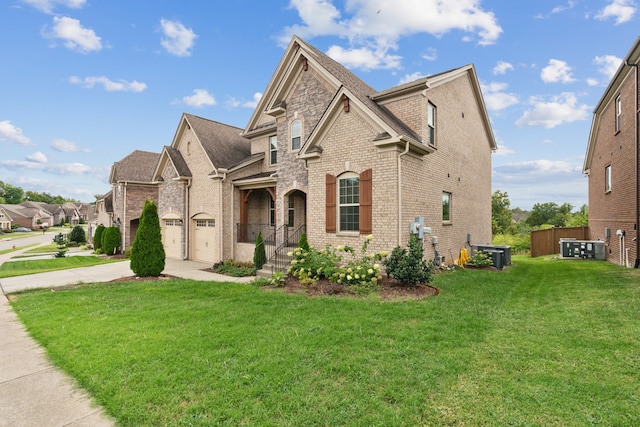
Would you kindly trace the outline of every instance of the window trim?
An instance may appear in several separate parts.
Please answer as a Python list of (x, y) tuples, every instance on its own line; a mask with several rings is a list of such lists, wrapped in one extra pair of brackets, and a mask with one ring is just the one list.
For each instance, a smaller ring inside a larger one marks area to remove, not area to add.
[[(448, 224), (452, 222), (452, 192), (442, 191), (442, 222)], [(445, 201), (445, 196), (447, 200)]]
[[(291, 150), (296, 151), (300, 150), (301, 146), (302, 138), (302, 120), (296, 119), (291, 122), (290, 131)], [(294, 135), (294, 124), (300, 127), (296, 129), (296, 133)], [(294, 146), (294, 142), (297, 138), (297, 147)]]
[[(269, 136), (269, 163), (270, 165), (274, 165), (278, 163), (277, 154), (278, 145), (277, 144), (277, 135), (273, 135)], [(274, 154), (275, 156), (275, 161), (274, 158)], [(274, 143), (275, 140), (275, 145)]]
[(273, 227), (277, 224), (276, 223), (275, 200), (270, 196), (268, 197), (269, 201), (269, 226)]
[[(337, 200), (337, 219), (338, 224), (337, 231), (341, 233), (360, 233), (360, 176), (357, 174), (352, 172), (348, 172), (341, 175), (337, 178), (336, 192)], [(343, 183), (348, 181), (352, 181), (357, 182), (357, 186), (355, 185), (348, 186), (343, 187)], [(353, 190), (357, 189), (357, 195), (354, 191), (350, 194), (343, 194), (343, 189), (346, 190), (352, 189)], [(351, 215), (355, 217), (357, 213), (357, 221), (347, 221), (347, 216)], [(358, 208), (351, 212), (345, 212), (345, 217), (343, 220), (343, 207), (345, 211), (349, 208)], [(357, 197), (357, 201), (352, 201), (348, 202), (344, 199)]]
[(605, 175), (604, 179), (605, 183), (605, 193), (609, 193), (611, 192), (612, 182), (612, 171), (611, 164), (610, 164), (605, 167)]
[(295, 225), (295, 201), (294, 196), (292, 193), (288, 198), (288, 212), (287, 223), (288, 227), (294, 227)]

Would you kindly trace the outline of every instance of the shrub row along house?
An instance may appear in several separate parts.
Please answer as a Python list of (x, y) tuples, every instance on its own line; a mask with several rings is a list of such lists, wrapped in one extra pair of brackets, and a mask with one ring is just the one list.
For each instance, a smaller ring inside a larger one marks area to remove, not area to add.
[(468, 243), (491, 243), (491, 156), (496, 144), (474, 67), (469, 65), (407, 83), (381, 92), (373, 89), (347, 69), (298, 37), (293, 37), (246, 127), (242, 129), (183, 113), (171, 144), (157, 153), (136, 151), (113, 165), (110, 181), (113, 190), (97, 203), (100, 224), (121, 226), (124, 247), (131, 246), (145, 199), (157, 201), (166, 256), (215, 263), (230, 259), (251, 261), (257, 235), (260, 231), (271, 248), (295, 245), (301, 233), (306, 231), (310, 244), (320, 248), (328, 244), (360, 247), (366, 235), (374, 235), (370, 250), (389, 250), (408, 241), (411, 224), (420, 216), (432, 234), (425, 234), (426, 257), (444, 257), (450, 263)]
[(640, 93), (639, 88), (640, 36), (635, 41), (595, 108), (583, 169), (584, 173), (588, 175), (589, 199), (589, 234), (591, 239), (606, 241), (606, 260), (623, 265), (638, 267), (640, 263), (640, 237), (638, 229), (640, 222), (640, 126), (639, 117)]
[(34, 229), (40, 229), (49, 227), (66, 223), (72, 225), (76, 225), (82, 222), (88, 222), (92, 220), (94, 216), (94, 206), (86, 203), (75, 203), (69, 202), (62, 204), (49, 204), (42, 202), (35, 202), (27, 201), (16, 205), (10, 204), (0, 204), (0, 230), (7, 230), (17, 227), (24, 227)]

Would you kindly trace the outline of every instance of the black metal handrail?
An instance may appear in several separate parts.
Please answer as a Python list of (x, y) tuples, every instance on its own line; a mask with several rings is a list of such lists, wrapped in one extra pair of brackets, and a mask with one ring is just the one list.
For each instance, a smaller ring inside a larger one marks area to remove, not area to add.
[(285, 271), (285, 270), (290, 262), (291, 261), (280, 254), (285, 253), (287, 249), (297, 247), (301, 236), (306, 230), (306, 224), (300, 226), (291, 233), (289, 233), (289, 227), (285, 226), (286, 227), (283, 231), (283, 238), (280, 244), (275, 247), (273, 260), (274, 268), (278, 271)]

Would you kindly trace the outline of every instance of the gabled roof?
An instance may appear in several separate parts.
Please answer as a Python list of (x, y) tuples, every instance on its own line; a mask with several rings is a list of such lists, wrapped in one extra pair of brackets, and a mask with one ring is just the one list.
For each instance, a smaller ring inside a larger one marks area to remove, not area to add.
[(251, 154), (250, 141), (241, 136), (242, 129), (232, 126), (202, 118), (191, 114), (184, 113), (183, 117), (197, 137), (215, 169), (222, 168), (226, 169), (240, 162)]
[(607, 87), (595, 108), (593, 112), (593, 118), (582, 172), (589, 175), (593, 153), (602, 113), (605, 108), (616, 96), (620, 87), (629, 76), (629, 74), (635, 71), (634, 66), (637, 68), (640, 61), (640, 37), (637, 37), (634, 43), (618, 68), (614, 76)]
[(188, 179), (193, 177), (191, 172), (182, 155), (177, 149), (166, 145), (163, 149), (153, 175), (153, 181), (159, 181), (163, 179), (161, 175), (167, 163), (171, 163), (179, 179)]
[(159, 159), (160, 154), (140, 150), (136, 150), (113, 165), (111, 171), (109, 182), (112, 184), (119, 182), (146, 183), (151, 183), (156, 165)]
[[(297, 76), (302, 68), (301, 63), (311, 67), (323, 77), (335, 89), (334, 98), (330, 106), (324, 113), (317, 127), (329, 120), (326, 116), (343, 96), (356, 100), (362, 111), (374, 121), (378, 123), (383, 135), (390, 140), (415, 142), (425, 144), (420, 135), (384, 107), (380, 101), (411, 91), (424, 90), (466, 76), (470, 78), (492, 151), (497, 148), (487, 111), (483, 99), (478, 79), (473, 65), (469, 65), (420, 79), (382, 92), (378, 92), (345, 67), (295, 35), (287, 48), (245, 130), (243, 135), (260, 134), (264, 128), (271, 128), (271, 123), (267, 120), (266, 115), (276, 115), (286, 110), (284, 102)], [(311, 132), (309, 139), (318, 133), (316, 129)], [(428, 150), (423, 150), (425, 155)]]

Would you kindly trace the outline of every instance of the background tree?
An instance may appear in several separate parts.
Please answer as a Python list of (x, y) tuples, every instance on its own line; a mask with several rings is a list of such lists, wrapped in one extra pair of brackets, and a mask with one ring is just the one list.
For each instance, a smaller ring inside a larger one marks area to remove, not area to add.
[(120, 231), (118, 227), (106, 227), (102, 234), (102, 244), (101, 244), (103, 252), (108, 255), (114, 255), (120, 252), (121, 236)]
[(492, 195), (492, 234), (511, 234), (515, 233), (516, 229), (513, 221), (512, 212), (510, 208), (510, 203), (507, 193), (496, 190)]
[(23, 189), (21, 187), (17, 187), (7, 183), (0, 182), (0, 197), (4, 198), (5, 204), (18, 204), (24, 201), (25, 194)]
[(567, 225), (567, 226), (571, 227), (586, 226), (588, 225), (588, 207), (585, 203), (577, 212), (573, 213)]
[(147, 200), (143, 209), (140, 219), (139, 227), (132, 245), (130, 266), (135, 275), (139, 277), (156, 277), (160, 275), (164, 269), (165, 265), (165, 253), (162, 242), (161, 231), (158, 214), (157, 207), (153, 201)]

